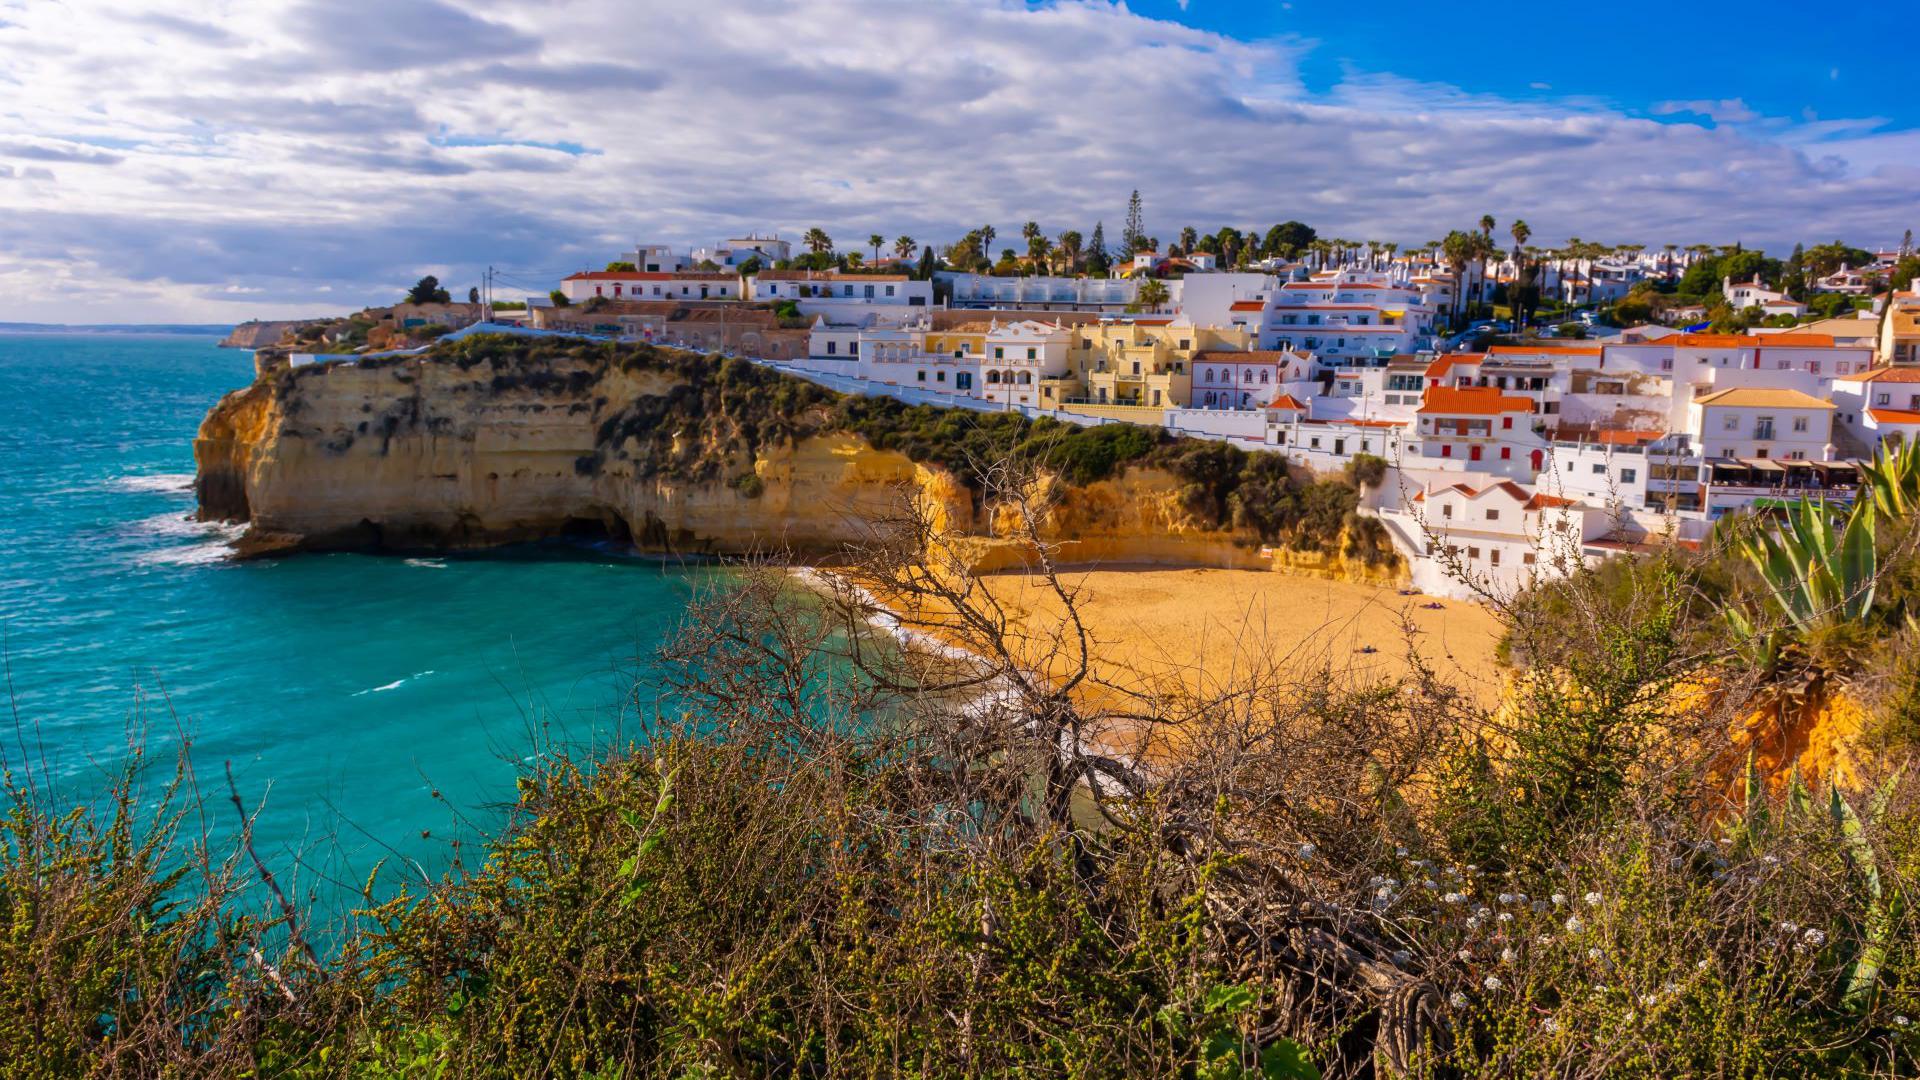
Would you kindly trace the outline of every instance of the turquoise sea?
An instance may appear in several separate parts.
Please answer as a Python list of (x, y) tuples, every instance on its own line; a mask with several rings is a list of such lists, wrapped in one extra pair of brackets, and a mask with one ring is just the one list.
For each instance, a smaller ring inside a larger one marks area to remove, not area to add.
[[(237, 564), (224, 557), (228, 530), (191, 521), (192, 437), (209, 405), (252, 378), (251, 355), (196, 336), (0, 335), (0, 635), (14, 716), (0, 711), (0, 757), (15, 768), (24, 754), (69, 791), (86, 792), (126, 754), (131, 731), (143, 728), (150, 755), (172, 754), (186, 731), (202, 787), (225, 797), (222, 764), (230, 761), (244, 799), (263, 805), (256, 832), (258, 850), (323, 905), (339, 880), (356, 886), (377, 859), (395, 854), (434, 872), (448, 864), (448, 840), (496, 822), (499, 803), (513, 799), (514, 767), (546, 745), (602, 746), (634, 731), (634, 678), (709, 571), (666, 566), (606, 548), (545, 546), (470, 558), (410, 559), (339, 554)], [(231, 804), (209, 800), (209, 813), (233, 815)]]

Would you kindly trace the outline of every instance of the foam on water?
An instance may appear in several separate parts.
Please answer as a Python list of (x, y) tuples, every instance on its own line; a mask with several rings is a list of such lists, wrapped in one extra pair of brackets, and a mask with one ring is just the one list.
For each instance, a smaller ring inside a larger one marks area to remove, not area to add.
[(117, 476), (106, 484), (111, 490), (140, 493), (179, 494), (191, 494), (195, 477), (193, 473), (161, 473), (157, 474), (140, 474)]

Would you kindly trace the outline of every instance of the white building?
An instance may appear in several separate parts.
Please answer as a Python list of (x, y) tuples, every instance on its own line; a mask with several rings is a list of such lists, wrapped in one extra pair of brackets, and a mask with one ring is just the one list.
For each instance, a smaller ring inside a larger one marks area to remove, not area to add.
[(1431, 594), (1471, 600), (1485, 594), (1511, 596), (1540, 581), (1562, 576), (1578, 566), (1598, 561), (1606, 552), (1602, 546), (1615, 528), (1604, 512), (1575, 500), (1539, 493), (1509, 480), (1476, 484), (1464, 482), (1429, 486), (1413, 496), (1409, 507), (1378, 511), (1408, 562), (1414, 587)]
[(1763, 387), (1736, 387), (1695, 398), (1689, 405), (1686, 430), (1708, 458), (1826, 460), (1831, 456), (1834, 404), (1798, 390)]
[(1832, 392), (1837, 424), (1867, 450), (1894, 439), (1910, 441), (1920, 434), (1920, 369), (1888, 367), (1834, 379)]
[(687, 256), (676, 254), (669, 245), (657, 244), (643, 244), (637, 246), (636, 250), (627, 256), (627, 261), (632, 262), (637, 270), (652, 273), (670, 273), (691, 268), (692, 263)]
[(1024, 320), (991, 326), (985, 336), (980, 366), (982, 372), (979, 396), (995, 402), (1028, 405), (1040, 405), (1037, 383), (1043, 379), (1061, 378), (1070, 372), (1069, 351), (1073, 338), (1071, 330), (1057, 323)]
[(1490, 388), (1461, 388), (1434, 385), (1426, 390), (1424, 403), (1416, 410), (1417, 425), (1405, 459), (1408, 468), (1443, 469), (1478, 472), (1493, 476), (1530, 479), (1543, 468), (1547, 443), (1534, 429), (1533, 400)]
[(1196, 353), (1191, 363), (1192, 375), (1190, 405), (1197, 409), (1256, 410), (1264, 407), (1280, 393), (1283, 384), (1304, 378), (1311, 372), (1312, 358), (1285, 351), (1204, 351)]
[(915, 281), (901, 274), (846, 273), (837, 271), (766, 270), (748, 279), (748, 291), (751, 299), (771, 303), (788, 300), (794, 301), (802, 312), (809, 315), (824, 314), (837, 321), (847, 321), (863, 312), (907, 308), (930, 308), (932, 304), (932, 283), (927, 281)]
[(742, 297), (741, 279), (731, 273), (690, 271), (668, 272), (624, 271), (582, 271), (562, 279), (560, 290), (571, 302), (578, 303), (597, 297), (613, 300), (736, 300)]
[(1723, 293), (1730, 306), (1736, 310), (1782, 302), (1792, 303), (1792, 299), (1783, 292), (1767, 288), (1757, 274), (1751, 282), (1735, 283), (1729, 278), (1723, 279)]
[(763, 236), (756, 233), (743, 238), (729, 239), (707, 248), (694, 249), (691, 258), (694, 265), (709, 261), (724, 268), (736, 268), (750, 260), (757, 258), (763, 267), (771, 268), (774, 264), (791, 259), (791, 244), (775, 235)]

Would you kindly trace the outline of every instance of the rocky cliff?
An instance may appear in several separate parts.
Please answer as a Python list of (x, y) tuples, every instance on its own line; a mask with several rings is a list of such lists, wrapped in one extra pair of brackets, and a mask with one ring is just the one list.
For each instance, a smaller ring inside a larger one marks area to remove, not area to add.
[[(257, 553), (294, 549), (444, 550), (566, 535), (608, 535), (649, 550), (688, 553), (791, 552), (802, 557), (829, 557), (859, 535), (859, 521), (897, 508), (903, 496), (933, 506), (948, 529), (978, 535), (982, 569), (1013, 565), (1022, 553), (994, 539), (1004, 525), (935, 453), (889, 418), (884, 438), (870, 398), (856, 403), (750, 364), (650, 348), (473, 338), (419, 356), (292, 368), (267, 360), (254, 384), (226, 396), (204, 420), (196, 440), (197, 490), (203, 516), (249, 523), (243, 550)], [(1059, 478), (1047, 527), (1069, 561), (1128, 561), (1223, 566), (1268, 566), (1256, 542), (1189, 510), (1183, 477), (1144, 464), (1074, 483)], [(935, 424), (1001, 425), (1011, 422), (927, 412)]]

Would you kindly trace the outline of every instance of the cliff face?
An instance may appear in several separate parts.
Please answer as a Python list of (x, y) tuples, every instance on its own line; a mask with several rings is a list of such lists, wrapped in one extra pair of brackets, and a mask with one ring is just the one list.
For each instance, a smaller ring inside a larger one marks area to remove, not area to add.
[[(860, 534), (859, 521), (893, 511), (905, 497), (931, 507), (944, 528), (977, 536), (980, 569), (1016, 566), (1027, 554), (994, 536), (1009, 533), (1008, 511), (983, 512), (955, 476), (834, 426), (829, 394), (754, 367), (665, 352), (518, 346), (511, 350), (287, 368), (267, 362), (253, 385), (228, 395), (206, 416), (196, 441), (197, 489), (203, 516), (250, 523), (243, 551), (351, 549), (438, 550), (568, 535), (606, 534), (654, 551), (697, 553), (791, 552), (802, 557), (831, 556)], [(1273, 565), (1254, 543), (1198, 522), (1184, 509), (1176, 476), (1139, 466), (1108, 480), (1059, 487), (1043, 529), (1067, 560), (1260, 567)]]

